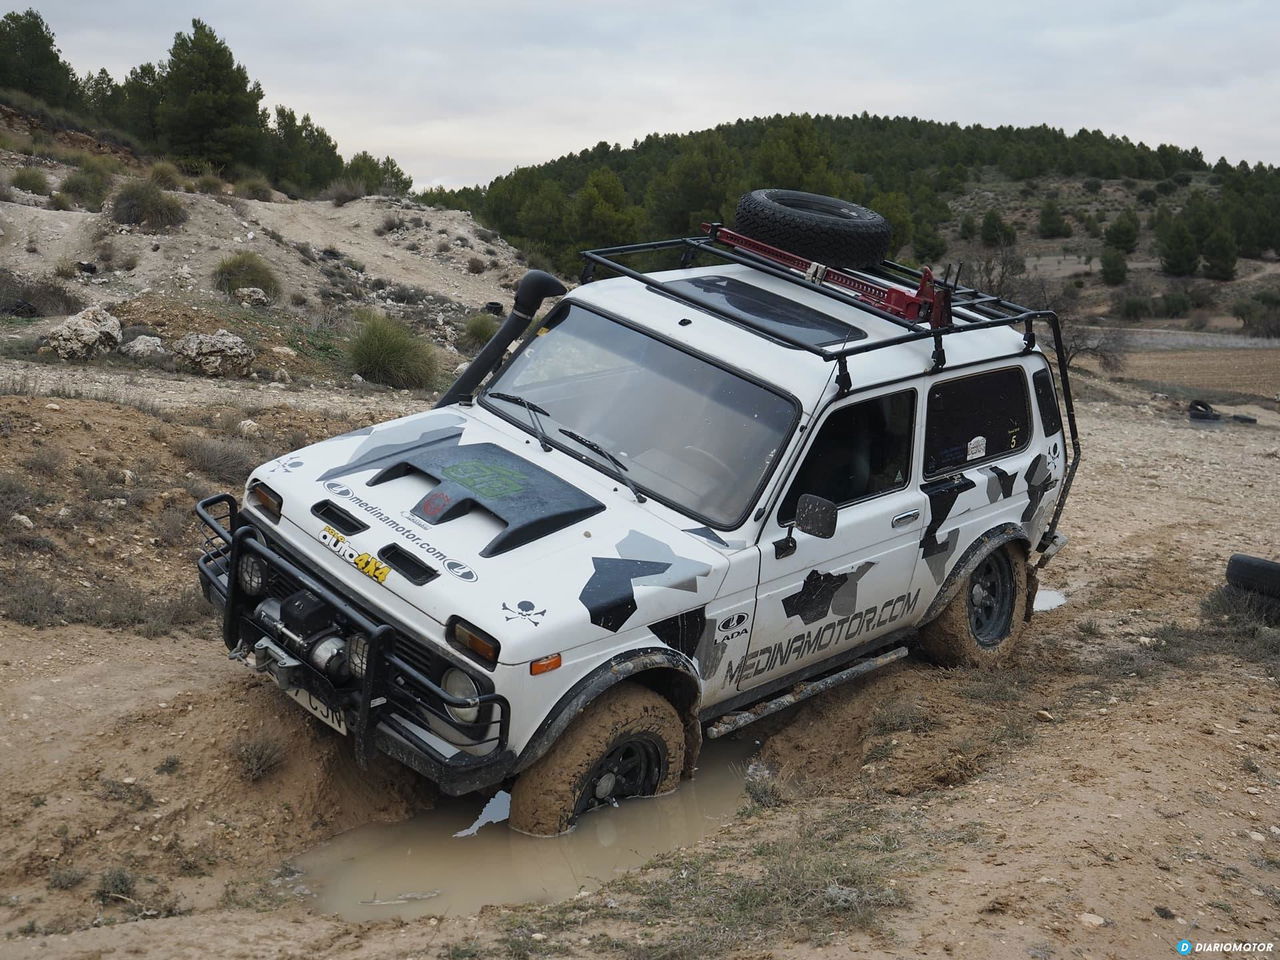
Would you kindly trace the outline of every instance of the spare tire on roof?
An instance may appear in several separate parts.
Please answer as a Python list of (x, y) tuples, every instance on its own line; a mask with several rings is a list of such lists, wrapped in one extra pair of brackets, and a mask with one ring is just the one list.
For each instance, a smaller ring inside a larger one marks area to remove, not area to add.
[(744, 235), (828, 266), (862, 268), (878, 265), (888, 254), (891, 229), (884, 217), (870, 209), (836, 198), (785, 189), (758, 189), (742, 196), (736, 208), (735, 229)]

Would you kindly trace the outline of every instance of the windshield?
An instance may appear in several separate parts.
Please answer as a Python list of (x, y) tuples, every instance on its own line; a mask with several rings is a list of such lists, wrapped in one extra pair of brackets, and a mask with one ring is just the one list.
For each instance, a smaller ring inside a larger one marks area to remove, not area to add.
[(716, 526), (727, 529), (739, 525), (788, 436), (796, 415), (793, 403), (769, 389), (571, 302), (554, 314), (494, 382), (482, 402), (529, 428), (529, 410), (492, 394), (502, 393), (532, 402), (546, 413), (544, 431), (553, 442), (616, 475), (618, 471), (606, 458), (566, 440), (565, 429), (591, 440), (626, 466), (626, 476), (639, 488)]

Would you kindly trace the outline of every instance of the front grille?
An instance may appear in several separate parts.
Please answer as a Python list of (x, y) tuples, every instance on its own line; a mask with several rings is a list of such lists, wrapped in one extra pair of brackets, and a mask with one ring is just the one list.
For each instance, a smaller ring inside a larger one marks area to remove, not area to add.
[(434, 682), (438, 682), (443, 670), (443, 665), (439, 657), (429, 648), (412, 640), (397, 636), (394, 643), (393, 652), (402, 659), (410, 666)]

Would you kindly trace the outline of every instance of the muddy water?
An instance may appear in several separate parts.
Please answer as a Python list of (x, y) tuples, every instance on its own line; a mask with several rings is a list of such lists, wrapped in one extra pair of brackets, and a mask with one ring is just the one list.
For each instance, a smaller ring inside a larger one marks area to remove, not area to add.
[(558, 901), (598, 886), (656, 854), (695, 842), (730, 820), (743, 801), (745, 768), (756, 746), (754, 740), (712, 741), (703, 748), (697, 775), (669, 796), (629, 801), (584, 815), (573, 832), (558, 838), (532, 838), (510, 830), (504, 822), (510, 797), (502, 792), (487, 801), (480, 797), (440, 798), (436, 808), (401, 824), (369, 824), (342, 835), (295, 861), (304, 874), (297, 879), (316, 895), (315, 909), (357, 921), (437, 915), (469, 915), (487, 904)]

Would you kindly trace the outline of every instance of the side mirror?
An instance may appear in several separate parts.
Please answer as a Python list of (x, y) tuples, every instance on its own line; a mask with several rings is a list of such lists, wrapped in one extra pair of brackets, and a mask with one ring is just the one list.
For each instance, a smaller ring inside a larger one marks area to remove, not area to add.
[(835, 534), (837, 519), (837, 507), (833, 502), (822, 497), (811, 494), (802, 494), (798, 500), (795, 523), (797, 528), (808, 535), (823, 539), (831, 539)]

